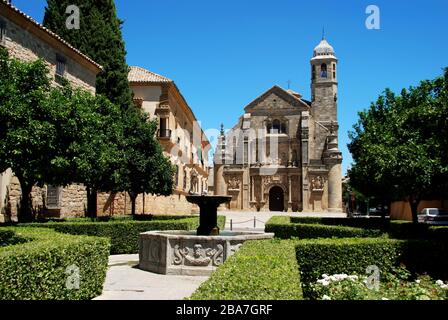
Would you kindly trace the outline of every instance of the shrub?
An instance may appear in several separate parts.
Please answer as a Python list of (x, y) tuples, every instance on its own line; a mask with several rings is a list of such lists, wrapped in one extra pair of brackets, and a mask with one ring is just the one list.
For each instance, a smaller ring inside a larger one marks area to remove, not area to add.
[[(6, 246), (0, 248), (0, 300), (83, 300), (93, 298), (101, 294), (107, 270), (110, 245), (108, 239), (94, 237), (65, 235), (46, 228), (15, 228), (6, 229), (6, 232), (13, 232), (17, 238), (23, 238), (27, 243)], [(69, 289), (66, 285), (70, 275), (68, 267), (78, 266), (80, 276), (79, 289)]]
[(388, 231), (388, 234), (392, 237), (398, 239), (424, 238), (427, 234), (428, 229), (428, 225), (424, 224), (415, 224), (411, 222), (407, 221), (395, 220), (397, 221), (391, 221)]
[(309, 284), (314, 282), (324, 274), (352, 273), (357, 274), (365, 274), (367, 266), (374, 265), (380, 269), (380, 272), (389, 271), (399, 265), (399, 258), (402, 253), (405, 242), (400, 240), (381, 238), (359, 238), (357, 239), (330, 239), (308, 240), (298, 241), (296, 247), (296, 256), (301, 272), (301, 278), (303, 286), (303, 292), (306, 297), (312, 297)]
[(291, 223), (308, 224), (316, 224), (331, 225), (353, 227), (357, 228), (374, 229), (387, 229), (389, 225), (390, 221), (389, 219), (375, 218), (343, 218), (321, 217), (291, 217)]
[(417, 239), (406, 241), (400, 261), (410, 271), (414, 274), (428, 274), (435, 278), (448, 280), (448, 243), (444, 240), (433, 239), (425, 240)]
[(211, 278), (200, 286), (190, 298), (194, 300), (294, 300), (301, 299), (302, 295), (300, 283), (300, 276), (294, 250), (294, 242), (290, 240), (275, 240), (252, 241), (246, 242), (236, 254), (230, 258), (212, 274)]
[(286, 239), (296, 237), (300, 239), (317, 238), (330, 238), (334, 237), (338, 238), (355, 237), (377, 237), (382, 235), (382, 230), (375, 230), (356, 228), (341, 226), (335, 226), (315, 224), (304, 224), (290, 223), (291, 219), (288, 217), (273, 217), (266, 223), (265, 230), (267, 232), (271, 232), (275, 233), (275, 236), (279, 238)]
[(6, 229), (0, 229), (0, 247), (22, 243), (27, 242), (27, 239), (22, 237), (17, 236), (14, 231)]
[(316, 283), (312, 285), (313, 295), (322, 300), (430, 300), (446, 300), (448, 297), (448, 285), (440, 281), (436, 282), (428, 276), (421, 276), (415, 281), (408, 277), (399, 277), (395, 275), (388, 275), (386, 280), (379, 283), (378, 291), (367, 286), (368, 281), (368, 277), (355, 275), (338, 274), (333, 276), (323, 275), (323, 279), (319, 279)]
[[(162, 220), (140, 221), (125, 220), (102, 222), (56, 222), (28, 224), (27, 226), (51, 228), (59, 232), (75, 235), (85, 235), (105, 237), (111, 239), (111, 254), (131, 254), (138, 253), (138, 242), (139, 234), (143, 232), (155, 230), (195, 230), (198, 226), (199, 220), (196, 216), (191, 218), (187, 218), (171, 220)], [(218, 216), (218, 224), (220, 228), (224, 228), (225, 220), (225, 216)]]

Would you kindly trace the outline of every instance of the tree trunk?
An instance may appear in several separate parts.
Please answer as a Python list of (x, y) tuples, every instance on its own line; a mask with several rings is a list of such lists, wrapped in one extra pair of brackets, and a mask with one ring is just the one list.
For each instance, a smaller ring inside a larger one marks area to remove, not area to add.
[(88, 187), (87, 188), (87, 216), (92, 218), (96, 218), (97, 216), (97, 192), (94, 188)]
[(21, 189), (21, 197), (20, 206), (18, 214), (18, 218), (19, 222), (31, 222), (33, 219), (31, 200), (31, 193), (33, 185), (33, 183), (26, 182), (24, 178), (18, 177), (20, 183)]
[(415, 195), (411, 195), (409, 198), (410, 207), (411, 207), (412, 216), (412, 220), (414, 224), (417, 224), (418, 222), (418, 206), (420, 202), (420, 198), (419, 197)]
[(138, 195), (137, 194), (129, 193), (130, 198), (131, 202), (131, 214), (134, 216), (136, 213), (136, 199)]

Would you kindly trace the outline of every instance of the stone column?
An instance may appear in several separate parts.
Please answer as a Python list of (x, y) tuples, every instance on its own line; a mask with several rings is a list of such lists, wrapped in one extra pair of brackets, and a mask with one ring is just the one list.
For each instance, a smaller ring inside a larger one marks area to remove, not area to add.
[(249, 201), (254, 202), (255, 200), (255, 192), (254, 188), (255, 190), (254, 178), (252, 175), (250, 179), (251, 180), (250, 184), (251, 192), (251, 200)]
[(291, 176), (288, 176), (288, 212), (292, 212), (292, 185)]
[(262, 180), (264, 180), (261, 176), (261, 202), (265, 202), (264, 195), (264, 181)]
[(342, 212), (342, 190), (341, 169), (341, 165), (342, 164), (338, 163), (333, 165), (330, 169), (328, 176), (328, 210), (331, 212)]

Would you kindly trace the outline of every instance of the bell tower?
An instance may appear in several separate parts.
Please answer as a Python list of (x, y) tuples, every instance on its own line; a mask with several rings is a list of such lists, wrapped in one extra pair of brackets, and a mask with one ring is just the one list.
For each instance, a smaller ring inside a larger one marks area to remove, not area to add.
[(338, 130), (339, 128), (337, 116), (338, 84), (337, 75), (338, 77), (338, 61), (333, 48), (323, 36), (320, 43), (315, 47), (311, 61), (311, 91), (312, 95), (311, 114), (314, 125), (313, 135), (314, 145), (312, 154), (312, 158), (321, 160), (328, 171), (327, 176), (327, 181), (328, 210), (332, 212), (338, 212), (342, 211), (342, 179), (341, 172), (342, 154), (338, 147)]
[(338, 84), (337, 80), (338, 72), (337, 68), (338, 60), (335, 55), (335, 51), (324, 37), (319, 44), (314, 50), (312, 59), (311, 60), (311, 72), (312, 114), (317, 121), (328, 122), (337, 122), (337, 96)]

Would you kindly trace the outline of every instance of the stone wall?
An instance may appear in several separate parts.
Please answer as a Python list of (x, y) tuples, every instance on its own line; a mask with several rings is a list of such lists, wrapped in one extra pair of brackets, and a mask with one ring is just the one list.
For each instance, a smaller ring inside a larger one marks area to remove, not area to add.
[(90, 70), (80, 64), (73, 59), (66, 53), (69, 49), (62, 44), (56, 47), (51, 45), (35, 35), (31, 28), (27, 30), (13, 22), (5, 16), (0, 13), (0, 19), (6, 22), (6, 40), (4, 46), (8, 49), (10, 56), (23, 61), (34, 61), (40, 58), (44, 60), (50, 69), (50, 74), (55, 76), (56, 66), (56, 56), (61, 54), (66, 60), (66, 70), (65, 77), (74, 86), (79, 87), (94, 93), (96, 84), (96, 72)]
[[(176, 192), (170, 196), (158, 196), (146, 194), (144, 197), (142, 194), (137, 197), (136, 202), (136, 213), (139, 214), (182, 215), (194, 213), (198, 213), (198, 208), (187, 201), (185, 195), (181, 193)], [(126, 193), (100, 193), (98, 196), (98, 215), (110, 215), (131, 214), (131, 203), (129, 195)]]

